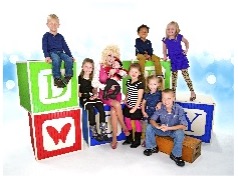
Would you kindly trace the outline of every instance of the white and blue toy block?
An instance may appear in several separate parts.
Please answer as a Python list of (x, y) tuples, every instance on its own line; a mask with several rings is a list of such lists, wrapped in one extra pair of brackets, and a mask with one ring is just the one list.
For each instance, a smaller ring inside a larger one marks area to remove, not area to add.
[[(98, 141), (94, 138), (92, 136), (92, 131), (91, 131), (88, 119), (88, 111), (84, 109), (83, 112), (82, 126), (83, 132), (83, 137), (85, 141), (88, 145), (89, 146), (93, 146), (105, 144), (110, 143), (112, 139), (112, 130), (110, 118), (111, 118), (110, 114), (110, 110), (111, 110), (110, 106), (104, 104), (104, 110), (106, 115), (106, 119), (105, 120), (107, 124), (107, 133), (109, 140), (110, 141)], [(123, 131), (122, 130), (121, 126), (118, 123), (118, 129), (117, 140), (120, 141), (127, 139)], [(99, 129), (99, 112), (98, 112), (95, 107), (96, 122), (99, 133), (100, 132)], [(123, 103), (122, 105), (122, 109), (124, 107)]]
[(188, 126), (186, 130), (185, 129), (185, 134), (195, 138), (199, 139), (203, 142), (208, 143), (210, 143), (211, 139), (212, 130), (213, 124), (215, 105), (214, 101), (213, 101), (212, 97), (203, 95), (197, 95), (197, 99), (194, 101), (190, 101), (188, 100), (190, 96), (187, 94), (183, 94), (183, 95), (178, 93), (177, 97), (176, 98), (176, 103), (183, 107), (184, 110), (186, 114), (186, 118), (188, 123)]

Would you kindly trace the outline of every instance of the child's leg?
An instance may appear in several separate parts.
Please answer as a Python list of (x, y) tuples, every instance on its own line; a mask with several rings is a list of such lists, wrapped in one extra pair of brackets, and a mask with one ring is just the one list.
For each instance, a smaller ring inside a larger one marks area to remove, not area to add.
[(62, 60), (58, 54), (56, 53), (52, 53), (54, 52), (50, 53), (50, 56), (52, 60), (52, 72), (54, 79), (56, 78), (60, 79), (61, 78), (61, 74), (60, 69)]
[(90, 126), (92, 126), (96, 125), (95, 118), (94, 108), (94, 104), (92, 103), (87, 103), (85, 107), (86, 110), (88, 110), (88, 118)]
[(160, 62), (160, 58), (157, 56), (153, 54), (151, 57), (151, 58), (154, 63), (156, 73), (157, 77), (159, 75), (163, 75), (162, 72), (162, 67)]
[(145, 71), (144, 73), (145, 69), (145, 65), (146, 57), (142, 54), (137, 54), (137, 58), (139, 62), (138, 63), (140, 64), (142, 72), (143, 72), (144, 75)]
[(172, 89), (176, 95), (177, 80), (178, 76), (178, 71), (173, 71), (172, 74)]
[(98, 109), (99, 113), (99, 119), (100, 123), (105, 123), (105, 113), (103, 104), (101, 102), (97, 102), (94, 104), (97, 109)]
[(73, 75), (73, 59), (66, 54), (65, 53), (61, 53), (60, 56), (60, 58), (64, 61), (65, 65), (65, 77), (72, 77)]
[(136, 132), (135, 133), (135, 141), (133, 141), (130, 147), (133, 148), (137, 148), (141, 143), (141, 139), (142, 129), (142, 125), (140, 120), (133, 120), (135, 123)]
[(193, 84), (190, 78), (188, 71), (188, 69), (184, 69), (183, 71), (182, 69), (182, 74), (184, 78), (191, 93), (190, 101), (191, 100), (192, 101), (196, 99), (196, 95), (193, 88)]

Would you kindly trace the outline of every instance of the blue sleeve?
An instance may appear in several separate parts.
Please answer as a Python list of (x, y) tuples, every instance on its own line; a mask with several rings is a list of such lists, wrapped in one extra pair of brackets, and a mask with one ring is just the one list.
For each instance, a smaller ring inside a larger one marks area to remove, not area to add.
[(72, 55), (65, 40), (63, 36), (62, 37), (62, 46), (65, 53), (70, 57), (72, 57)]
[(160, 90), (159, 93), (158, 102), (162, 102), (162, 92)]
[(151, 41), (148, 40), (148, 44), (147, 42), (148, 46), (148, 50), (147, 51), (150, 56), (153, 55), (153, 50)]
[(178, 114), (179, 120), (181, 125), (188, 126), (188, 121), (187, 123), (186, 116), (184, 110), (181, 106), (179, 106), (179, 110)]
[(46, 32), (43, 36), (42, 41), (42, 48), (44, 55), (45, 59), (47, 57), (50, 57), (48, 50), (48, 35)]
[(137, 37), (135, 46), (136, 50), (136, 53), (139, 54), (144, 54), (144, 51), (142, 42), (139, 37), (138, 39)]
[(160, 110), (156, 110), (158, 111), (155, 111), (153, 115), (152, 115), (150, 119), (156, 121), (157, 121), (160, 116)]
[(148, 95), (148, 93), (144, 93), (143, 98), (143, 99), (147, 101)]
[(179, 34), (177, 36), (177, 40), (180, 41), (182, 41), (183, 35)]

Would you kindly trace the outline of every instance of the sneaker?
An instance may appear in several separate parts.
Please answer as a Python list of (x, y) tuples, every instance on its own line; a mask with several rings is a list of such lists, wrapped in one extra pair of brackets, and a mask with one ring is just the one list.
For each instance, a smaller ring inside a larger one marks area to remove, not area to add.
[(146, 149), (143, 153), (145, 154), (143, 155), (149, 156), (153, 154), (151, 153), (158, 153), (159, 150), (157, 146), (152, 149)]
[(68, 84), (71, 78), (71, 76), (66, 77), (68, 76), (64, 77), (63, 82), (66, 84)]
[(174, 162), (175, 160), (175, 162), (178, 166), (182, 167), (186, 164), (185, 163), (181, 158), (182, 157), (175, 157), (171, 152), (170, 157)]
[(61, 79), (59, 78), (55, 78), (54, 81), (54, 86), (57, 86), (59, 88), (64, 88), (65, 86), (65, 85)]

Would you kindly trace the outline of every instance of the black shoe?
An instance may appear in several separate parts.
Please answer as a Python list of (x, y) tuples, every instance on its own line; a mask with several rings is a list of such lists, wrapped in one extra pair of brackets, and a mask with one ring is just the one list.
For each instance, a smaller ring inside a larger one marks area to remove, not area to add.
[(71, 76), (67, 76), (69, 77), (64, 77), (63, 82), (67, 85), (69, 82), (71, 78)]
[(123, 145), (127, 145), (132, 143), (133, 142), (127, 139), (121, 144)]
[(133, 140), (132, 139), (132, 130), (128, 131), (130, 132), (129, 136), (126, 137), (126, 139), (122, 144), (122, 145), (126, 145), (131, 144)]
[(175, 163), (179, 166), (183, 167), (185, 164), (185, 162), (180, 158), (182, 157), (175, 157), (171, 152), (170, 157), (174, 162), (175, 160)]
[(104, 141), (103, 137), (99, 134), (97, 136), (93, 136), (94, 139), (100, 142)]
[(158, 153), (159, 150), (157, 146), (152, 149), (146, 149), (143, 153), (145, 154), (143, 155), (149, 156), (153, 154), (151, 153)]
[(140, 142), (133, 141), (131, 145), (130, 144), (130, 148), (138, 148), (136, 147), (140, 146)]
[(61, 79), (59, 78), (55, 78), (54, 81), (54, 86), (57, 86), (59, 88), (64, 88), (65, 86), (65, 85)]

